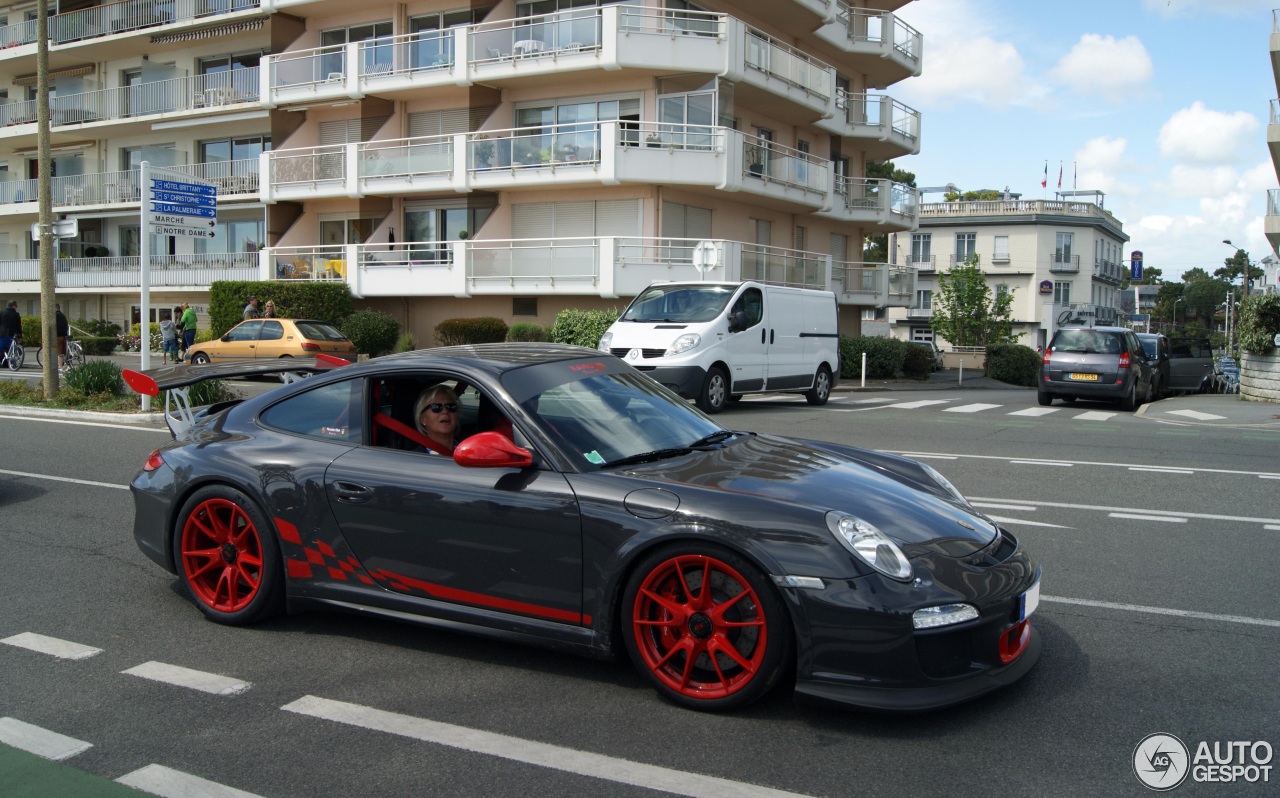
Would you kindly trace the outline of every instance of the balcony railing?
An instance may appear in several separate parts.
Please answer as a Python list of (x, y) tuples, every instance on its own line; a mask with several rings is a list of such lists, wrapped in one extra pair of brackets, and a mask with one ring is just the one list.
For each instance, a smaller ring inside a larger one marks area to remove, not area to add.
[(843, 201), (843, 207), (849, 211), (859, 211), (871, 214), (896, 216), (906, 220), (914, 220), (917, 214), (918, 202), (918, 192), (907, 184), (894, 182), (887, 179), (873, 179), (838, 177), (835, 182), (835, 192)]
[(743, 174), (750, 177), (762, 179), (823, 193), (829, 191), (829, 166), (827, 162), (811, 154), (777, 144), (751, 134), (743, 134)]
[[(259, 8), (258, 0), (126, 0), (49, 16), (49, 33), (52, 44), (57, 45), (101, 37), (168, 24), (195, 20), (228, 13)], [(36, 20), (30, 20), (0, 27), (0, 48), (36, 43)]]
[[(150, 286), (209, 286), (213, 281), (258, 279), (258, 252), (240, 252), (159, 256), (151, 257)], [(102, 257), (59, 258), (55, 260), (56, 288), (63, 289), (140, 287), (140, 258), (136, 256)], [(0, 282), (39, 281), (39, 259), (0, 260)]]
[(1094, 277), (1102, 281), (1119, 285), (1127, 275), (1127, 271), (1120, 264), (1102, 260), (1097, 260), (1094, 266)]
[(1280, 189), (1268, 189), (1267, 193), (1266, 216), (1280, 216)]
[[(53, 206), (57, 208), (141, 202), (140, 171), (125, 171), (53, 177), (50, 181)], [(258, 171), (259, 163), (257, 158), (169, 167), (165, 168), (215, 183), (219, 196), (256, 196), (259, 189)], [(0, 205), (37, 203), (37, 179), (27, 179), (0, 183)]]
[(1074, 274), (1079, 272), (1080, 266), (1080, 255), (1070, 255), (1059, 252), (1055, 252), (1050, 263), (1050, 272), (1055, 273), (1068, 274)]
[[(54, 96), (50, 101), (51, 126), (57, 126), (107, 120), (114, 120), (256, 102), (259, 91), (257, 67), (185, 77), (80, 93)], [(0, 105), (0, 127), (36, 122), (36, 102), (32, 100)]]
[(884, 131), (884, 135), (892, 134), (911, 142), (918, 141), (920, 129), (920, 112), (886, 95), (871, 93), (852, 93), (840, 90), (837, 96), (837, 108), (842, 111), (847, 124), (856, 127), (871, 127)]
[(919, 66), (923, 40), (919, 32), (890, 13), (866, 9), (853, 8), (841, 0), (837, 5), (836, 19), (844, 26), (850, 40), (856, 43), (864, 43), (883, 48), (890, 48), (905, 61)]
[(829, 98), (834, 94), (836, 74), (835, 68), (808, 55), (755, 29), (749, 28), (746, 32), (746, 64), (748, 68), (756, 69), (770, 76), (784, 81), (820, 98)]
[(930, 255), (910, 255), (907, 266), (916, 270), (929, 272), (936, 271), (936, 256)]

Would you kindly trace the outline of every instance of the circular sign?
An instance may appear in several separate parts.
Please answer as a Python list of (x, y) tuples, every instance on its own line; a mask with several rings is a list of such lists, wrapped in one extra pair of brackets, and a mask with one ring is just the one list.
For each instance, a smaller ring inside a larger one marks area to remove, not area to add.
[(1145, 786), (1155, 791), (1167, 791), (1180, 785), (1187, 776), (1189, 763), (1189, 754), (1187, 748), (1178, 737), (1170, 734), (1157, 733), (1149, 735), (1141, 740), (1134, 751), (1132, 764), (1135, 775)]

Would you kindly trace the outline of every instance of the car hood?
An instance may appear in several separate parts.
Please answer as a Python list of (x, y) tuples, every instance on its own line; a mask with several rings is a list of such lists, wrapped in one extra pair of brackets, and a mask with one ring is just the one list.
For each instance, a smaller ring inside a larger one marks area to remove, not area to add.
[(681, 496), (683, 510), (686, 499), (696, 501), (686, 487), (796, 504), (797, 511), (844, 511), (870, 523), (908, 550), (920, 546), (954, 557), (966, 556), (990, 544), (998, 534), (994, 523), (950, 495), (914, 461), (889, 454), (830, 444), (761, 435), (737, 439), (724, 447), (627, 469), (625, 473), (659, 483)]

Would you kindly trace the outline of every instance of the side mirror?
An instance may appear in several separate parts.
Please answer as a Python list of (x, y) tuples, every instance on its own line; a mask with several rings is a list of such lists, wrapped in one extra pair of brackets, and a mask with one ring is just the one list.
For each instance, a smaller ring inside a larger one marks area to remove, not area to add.
[(530, 451), (516, 445), (504, 435), (492, 431), (478, 433), (463, 440), (454, 450), (453, 457), (456, 463), (465, 467), (488, 468), (526, 468), (533, 465), (533, 457)]
[(225, 343), (230, 341), (230, 339), (228, 335), (224, 335), (220, 337), (220, 341)]

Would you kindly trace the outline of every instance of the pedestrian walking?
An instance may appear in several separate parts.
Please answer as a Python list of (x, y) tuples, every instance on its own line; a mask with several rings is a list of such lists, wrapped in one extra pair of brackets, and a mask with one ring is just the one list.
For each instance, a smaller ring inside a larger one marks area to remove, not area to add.
[(163, 357), (162, 364), (168, 364), (170, 355), (172, 354), (174, 362), (178, 362), (178, 350), (176, 325), (169, 311), (162, 311), (159, 325), (162, 338), (162, 347)]
[(258, 308), (258, 301), (256, 297), (251, 296), (248, 300), (248, 302), (243, 311), (242, 320), (248, 320), (260, 318), (261, 314)]
[(185, 357), (186, 351), (195, 343), (197, 327), (197, 320), (195, 311), (190, 307), (189, 303), (184, 302), (181, 306), (182, 310), (182, 314), (180, 318), (180, 322), (182, 326), (183, 340), (182, 353), (179, 362), (182, 362), (182, 357)]
[(55, 328), (57, 343), (57, 352), (58, 368), (61, 372), (67, 370), (66, 360), (67, 348), (67, 339), (69, 336), (69, 323), (67, 318), (61, 310), (59, 303), (55, 303)]

